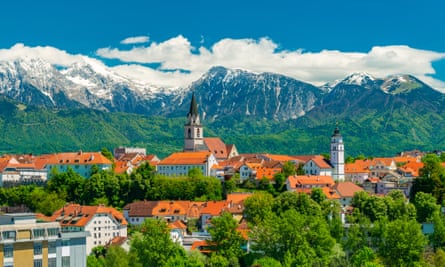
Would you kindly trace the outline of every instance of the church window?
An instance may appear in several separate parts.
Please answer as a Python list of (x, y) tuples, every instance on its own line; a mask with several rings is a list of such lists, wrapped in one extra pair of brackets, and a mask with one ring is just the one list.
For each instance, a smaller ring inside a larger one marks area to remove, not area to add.
[(198, 127), (197, 132), (197, 137), (200, 137), (200, 129)]
[(188, 138), (191, 138), (191, 129), (189, 127), (188, 132)]

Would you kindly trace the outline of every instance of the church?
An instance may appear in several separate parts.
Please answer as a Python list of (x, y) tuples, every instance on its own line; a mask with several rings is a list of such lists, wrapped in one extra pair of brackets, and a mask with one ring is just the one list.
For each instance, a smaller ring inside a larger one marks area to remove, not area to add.
[(160, 161), (157, 165), (157, 171), (159, 174), (171, 176), (185, 176), (191, 168), (200, 168), (205, 176), (210, 176), (211, 167), (218, 164), (218, 162), (226, 160), (239, 155), (238, 154), (235, 144), (226, 144), (218, 137), (204, 137), (204, 131), (199, 112), (195, 95), (193, 92), (189, 111), (187, 115), (187, 121), (184, 126), (184, 143), (183, 152), (176, 152), (170, 155), (166, 158)]

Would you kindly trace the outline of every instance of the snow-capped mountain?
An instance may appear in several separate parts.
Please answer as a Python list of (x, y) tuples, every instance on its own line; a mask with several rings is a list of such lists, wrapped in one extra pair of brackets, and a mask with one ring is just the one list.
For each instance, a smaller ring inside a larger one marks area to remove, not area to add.
[(295, 118), (302, 116), (316, 105), (324, 93), (321, 89), (309, 84), (282, 75), (270, 73), (262, 73), (258, 74), (242, 70), (234, 69), (229, 69), (222, 67), (213, 67), (200, 79), (192, 84), (191, 87), (197, 94), (198, 100), (202, 105), (201, 109), (206, 117), (211, 120), (226, 114), (283, 120)]
[[(110, 111), (119, 111), (143, 113), (149, 111), (153, 98), (159, 99), (163, 97), (162, 89), (152, 85), (136, 82), (112, 72), (105, 66), (86, 58), (67, 67), (58, 67), (42, 60), (35, 59), (22, 59), (14, 61), (0, 61), (0, 93), (23, 103), (53, 107), (84, 107)], [(157, 94), (162, 94), (158, 98)]]
[(90, 108), (112, 112), (116, 111), (149, 115), (180, 116), (187, 113), (191, 91), (196, 91), (202, 114), (205, 119), (212, 120), (225, 116), (261, 118), (280, 120), (294, 119), (303, 116), (316, 107), (326, 104), (360, 98), (366, 95), (370, 97), (374, 94), (407, 94), (413, 91), (423, 91), (434, 90), (412, 76), (406, 75), (398, 75), (380, 79), (365, 73), (354, 73), (341, 80), (319, 87), (282, 75), (271, 73), (255, 73), (243, 70), (220, 67), (213, 67), (199, 79), (186, 88), (175, 89), (163, 88), (125, 77), (114, 72), (100, 62), (90, 58), (85, 57), (69, 66), (62, 67), (53, 65), (41, 59), (23, 59), (12, 61), (0, 61), (0, 94), (27, 105), (35, 105), (53, 108)]

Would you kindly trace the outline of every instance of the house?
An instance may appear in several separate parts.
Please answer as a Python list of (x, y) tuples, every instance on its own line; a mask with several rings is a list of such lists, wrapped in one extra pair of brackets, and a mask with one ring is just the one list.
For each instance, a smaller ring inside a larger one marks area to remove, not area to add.
[(218, 216), (220, 216), (225, 208), (227, 208), (228, 204), (229, 203), (225, 200), (221, 200), (223, 201), (209, 201), (204, 203), (202, 208), (200, 212), (200, 223), (201, 229), (205, 232), (206, 232), (208, 227), (211, 222), (211, 218)]
[(310, 159), (304, 164), (303, 168), (306, 174), (310, 175), (327, 176), (332, 176), (333, 168), (333, 167), (323, 156), (317, 155)]
[(80, 151), (78, 152), (69, 152), (52, 154), (42, 155), (36, 158), (36, 162), (44, 166), (50, 176), (51, 171), (54, 169), (60, 172), (66, 172), (70, 168), (75, 172), (82, 176), (86, 178), (90, 177), (94, 168), (98, 168), (100, 170), (112, 170), (112, 161), (104, 156), (99, 152), (86, 152)]
[(146, 155), (146, 150), (145, 148), (129, 147), (118, 147), (114, 149), (113, 154), (114, 158), (117, 159), (121, 158), (123, 155), (128, 154), (138, 154), (144, 156)]
[(115, 163), (114, 172), (119, 174), (124, 173), (130, 174), (136, 169), (140, 166), (145, 163), (147, 163), (151, 166), (156, 166), (157, 164), (160, 160), (157, 156), (152, 154), (150, 155), (146, 155), (134, 152), (132, 153), (128, 153), (120, 154), (120, 157), (115, 159)]
[(359, 160), (355, 160), (355, 162), (351, 163), (346, 163), (345, 166), (345, 179), (346, 181), (350, 181), (357, 184), (363, 184), (365, 180), (369, 178), (370, 173), (369, 166), (369, 161)]
[(311, 193), (313, 188), (319, 188), (323, 189), (324, 187), (331, 188), (335, 183), (332, 177), (330, 176), (305, 175), (295, 175), (287, 177), (286, 184), (287, 191), (292, 191), (306, 193)]
[(44, 166), (37, 161), (33, 155), (15, 155), (13, 156), (7, 155), (0, 157), (0, 186), (6, 187), (18, 185), (23, 184), (28, 184), (33, 183), (38, 184), (42, 184), (46, 182), (48, 175), (48, 173)]
[(338, 193), (340, 201), (341, 206), (344, 207), (350, 206), (353, 197), (356, 192), (364, 191), (363, 188), (357, 185), (352, 182), (347, 181), (345, 182), (339, 182), (335, 184), (334, 188), (337, 193)]
[(126, 219), (130, 224), (134, 225), (138, 225), (142, 224), (145, 219), (151, 218), (160, 219), (164, 219), (169, 222), (183, 221), (187, 221), (189, 219), (198, 219), (200, 216), (200, 211), (204, 202), (180, 201), (147, 201), (138, 201), (131, 203), (127, 204), (123, 209), (123, 214)]
[(392, 158), (375, 158), (371, 160), (370, 161), (369, 165), (370, 175), (373, 177), (382, 177), (386, 174), (390, 172), (393, 172), (397, 170), (397, 166), (395, 160)]
[(46, 220), (59, 223), (62, 231), (67, 233), (84, 232), (89, 232), (90, 234), (86, 239), (86, 254), (89, 255), (94, 247), (101, 245), (107, 245), (116, 237), (127, 237), (127, 222), (122, 213), (111, 207), (106, 207), (102, 205), (96, 206), (85, 206), (77, 204), (68, 204), (55, 212), (49, 217)]
[(60, 225), (55, 222), (38, 222), (34, 213), (6, 213), (0, 215), (0, 250), (2, 254), (0, 266), (48, 266), (52, 267), (73, 266), (86, 267), (86, 239), (89, 233), (85, 231), (70, 232), (72, 233), (63, 232)]
[(188, 151), (186, 152), (176, 152), (170, 155), (166, 158), (162, 160), (156, 165), (156, 169), (159, 174), (169, 176), (187, 176), (190, 169), (195, 168), (200, 169), (205, 176), (210, 176), (212, 166), (216, 165), (217, 161), (215, 157), (212, 152), (206, 151)]

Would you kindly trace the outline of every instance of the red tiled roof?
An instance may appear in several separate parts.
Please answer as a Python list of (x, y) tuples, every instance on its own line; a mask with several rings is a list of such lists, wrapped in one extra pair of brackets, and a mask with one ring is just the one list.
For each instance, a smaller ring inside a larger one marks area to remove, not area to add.
[(332, 169), (332, 167), (326, 160), (323, 156), (317, 155), (311, 159), (316, 165), (322, 169)]
[(64, 152), (66, 153), (49, 154), (35, 157), (44, 162), (44, 165), (50, 164), (53, 165), (64, 165), (68, 164), (85, 165), (110, 165), (113, 163), (109, 159), (104, 156), (99, 152)]
[(175, 221), (170, 223), (169, 222), (168, 227), (171, 229), (179, 229), (183, 230), (187, 229), (187, 227), (182, 221), (178, 220)]
[(158, 163), (158, 165), (187, 165), (202, 164), (206, 163), (208, 159), (211, 154), (211, 152), (207, 151), (198, 151), (194, 152), (177, 152), (172, 154)]
[(332, 177), (330, 176), (325, 176), (307, 175), (303, 175), (299, 176), (293, 175), (295, 176), (289, 176), (288, 179), (289, 182), (292, 189), (293, 188), (304, 187), (305, 185), (324, 186), (329, 186), (327, 187), (334, 185), (335, 183)]
[(201, 211), (201, 214), (209, 214), (213, 216), (217, 216), (221, 214), (222, 210), (227, 207), (227, 201), (208, 201), (207, 203), (206, 201)]
[(231, 194), (227, 194), (226, 200), (229, 202), (235, 203), (239, 203), (243, 201), (253, 195), (253, 193), (229, 193)]
[(213, 153), (215, 157), (219, 159), (223, 158), (224, 159), (228, 158), (228, 153), (226, 144), (219, 138), (217, 137), (206, 137), (208, 138), (204, 138), (204, 142), (207, 147), (209, 150), (209, 151)]
[(352, 197), (353, 197), (355, 193), (360, 191), (364, 191), (362, 187), (358, 186), (355, 184), (351, 182), (340, 182), (335, 185), (335, 188), (338, 193), (342, 198), (347, 197), (347, 198)]
[(122, 213), (111, 207), (99, 206), (82, 206), (78, 204), (69, 204), (58, 210), (54, 212), (52, 216), (48, 217), (50, 221), (55, 221), (59, 222), (62, 227), (67, 226), (77, 226), (84, 227), (93, 218), (95, 214), (109, 214), (117, 221), (122, 225), (126, 225), (128, 224)]
[(362, 160), (357, 160), (353, 163), (346, 163), (345, 166), (345, 173), (369, 173), (369, 161), (366, 162)]

